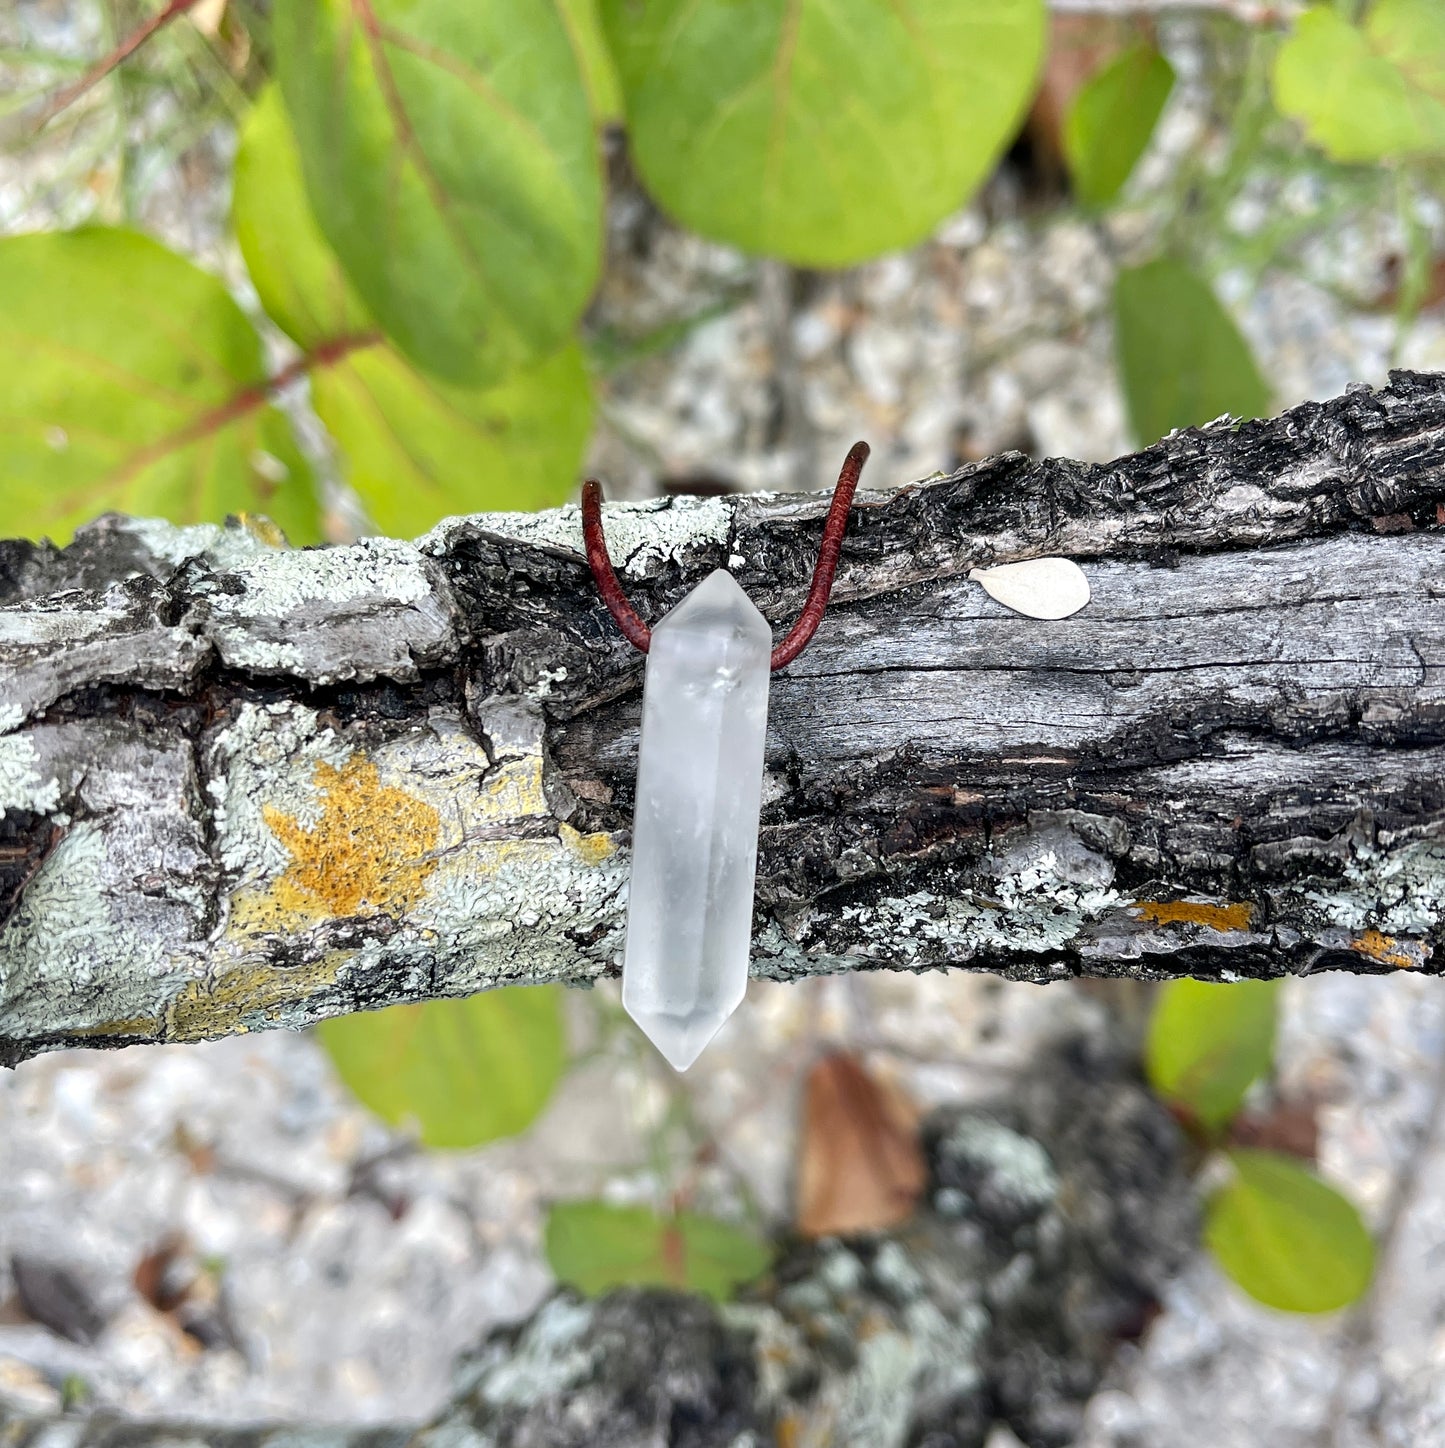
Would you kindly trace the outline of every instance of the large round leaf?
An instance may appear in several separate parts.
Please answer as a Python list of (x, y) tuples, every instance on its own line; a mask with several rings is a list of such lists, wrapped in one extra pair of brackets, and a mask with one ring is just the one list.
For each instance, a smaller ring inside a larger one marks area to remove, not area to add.
[(1204, 1238), (1224, 1269), (1244, 1290), (1266, 1305), (1288, 1311), (1316, 1313), (1338, 1309), (1358, 1299), (1368, 1286), (1374, 1269), (1375, 1247), (1355, 1207), (1332, 1188), (1288, 1158), (1273, 1152), (1241, 1149), (1229, 1153), (1236, 1176), (1209, 1201)]
[(1277, 53), (1273, 74), (1274, 99), (1281, 112), (1300, 120), (1308, 137), (1338, 161), (1363, 162), (1414, 154), (1445, 153), (1445, 9), (1438, 0), (1376, 0), (1361, 26), (1351, 25), (1327, 5), (1317, 5), (1299, 17), (1293, 32)]
[(267, 401), (265, 364), (258, 335), (220, 281), (142, 234), (97, 226), (71, 232), (29, 234), (0, 240), (0, 527), (6, 532), (66, 540), (77, 525), (107, 510), (165, 517), (175, 522), (220, 521), (229, 513), (256, 511), (270, 515), (296, 542), (312, 541), (317, 535), (317, 511), (311, 478), (286, 421)]
[(1245, 981), (1215, 984), (1186, 978), (1167, 983), (1160, 991), (1151, 1020), (1145, 1060), (1151, 1084), (1163, 1097), (1187, 1108), (1210, 1130), (1222, 1129), (1236, 1114), (1250, 1086), (1272, 1070), (1277, 1013), (1278, 981)]
[(718, 1220), (686, 1211), (663, 1217), (645, 1208), (613, 1205), (596, 1199), (555, 1204), (546, 1223), (545, 1244), (548, 1261), (558, 1279), (592, 1296), (626, 1285), (668, 1286), (725, 1301), (739, 1285), (759, 1276), (769, 1265), (770, 1250), (752, 1234)]
[(1137, 442), (1148, 445), (1176, 428), (1201, 425), (1227, 413), (1243, 419), (1268, 415), (1271, 396), (1243, 336), (1205, 281), (1179, 262), (1166, 258), (1118, 273), (1115, 290), (1116, 350), (1129, 419)]
[(633, 153), (642, 177), (659, 202), (682, 222), (707, 235), (806, 265), (848, 265), (921, 239), (983, 181), (1013, 134), (1032, 91), (1042, 52), (1045, 16), (1042, 0), (661, 0), (603, 0), (603, 15), (621, 76)]
[(346, 473), (380, 530), (411, 537), (447, 514), (484, 509), (528, 509), (559, 504), (572, 494), (591, 425), (593, 392), (577, 343), (486, 388), (448, 385), (419, 371), (378, 335), (367, 346), (329, 352), (339, 340), (375, 332), (374, 320), (349, 283), (308, 208), (297, 151), (278, 93), (264, 92), (246, 122), (236, 163), (234, 213), (237, 236), (263, 307), (300, 346), (323, 359), (312, 371), (313, 404), (338, 446)]
[(558, 988), (549, 986), (496, 989), (462, 999), (402, 1005), (323, 1021), (317, 1030), (342, 1079), (363, 1104), (390, 1123), (416, 1126), (424, 1144), (437, 1148), (468, 1148), (524, 1130), (543, 1109), (565, 1067), (565, 1043)]
[(451, 381), (481, 384), (559, 348), (579, 318), (599, 273), (602, 188), (598, 144), (576, 52), (552, 0), (276, 0), (274, 23), (278, 74), (300, 147), (307, 189), (318, 221), (367, 308), (412, 362)]
[(232, 224), (246, 265), (265, 311), (304, 351), (311, 352), (342, 337), (378, 333), (376, 321), (351, 285), (337, 256), (322, 235), (309, 206), (299, 154), (279, 90), (273, 84), (260, 93), (242, 127), (233, 173)]

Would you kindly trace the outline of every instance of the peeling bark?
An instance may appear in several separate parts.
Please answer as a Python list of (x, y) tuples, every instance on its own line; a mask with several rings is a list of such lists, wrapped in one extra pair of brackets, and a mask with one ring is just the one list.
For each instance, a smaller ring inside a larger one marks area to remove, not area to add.
[[(1445, 896), (1445, 377), (1396, 372), (1389, 387), (1299, 407), (1273, 420), (1191, 430), (1107, 466), (1006, 455), (892, 492), (860, 494), (829, 615), (807, 655), (774, 678), (753, 973), (780, 979), (843, 969), (968, 967), (1039, 981), (1080, 974), (1233, 978), (1326, 968), (1438, 970)], [(374, 538), (347, 548), (289, 551), (263, 525), (184, 528), (104, 518), (67, 547), (0, 542), (0, 1062), (60, 1046), (192, 1040), (516, 982), (587, 983), (618, 968), (642, 661), (618, 636), (590, 585), (575, 507), (549, 513), (451, 518), (414, 545)], [(622, 504), (607, 513), (613, 554), (644, 616), (656, 618), (715, 566), (729, 566), (771, 619), (786, 624), (804, 595), (827, 499), (787, 495)], [(970, 568), (1049, 554), (1076, 558), (1090, 575), (1094, 602), (1071, 620), (1045, 624), (1009, 614), (966, 579)]]

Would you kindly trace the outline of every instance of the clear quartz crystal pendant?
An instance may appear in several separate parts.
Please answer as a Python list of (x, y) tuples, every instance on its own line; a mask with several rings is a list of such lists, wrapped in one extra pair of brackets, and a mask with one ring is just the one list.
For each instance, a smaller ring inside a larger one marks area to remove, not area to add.
[(632, 1018), (678, 1072), (687, 1069), (741, 1002), (747, 986), (772, 645), (770, 626), (729, 573), (719, 568), (702, 582), (653, 629), (647, 658), (633, 830), (633, 857), (623, 971), (623, 1004)]
[(715, 570), (652, 629), (629, 603), (610, 560), (602, 520), (602, 488), (594, 478), (582, 485), (583, 546), (600, 595), (623, 637), (647, 657), (633, 829), (633, 856), (623, 970), (623, 1000), (626, 1010), (677, 1071), (687, 1070), (745, 997), (748, 975), (770, 674), (798, 657), (818, 629), (830, 594), (853, 497), (870, 448), (862, 441), (849, 449), (830, 503), (808, 596), (793, 626), (775, 647), (768, 623), (727, 571)]

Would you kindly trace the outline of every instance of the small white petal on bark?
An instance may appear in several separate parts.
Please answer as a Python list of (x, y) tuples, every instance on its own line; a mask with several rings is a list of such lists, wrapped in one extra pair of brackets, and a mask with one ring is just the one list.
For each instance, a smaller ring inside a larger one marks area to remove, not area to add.
[(1082, 568), (1071, 560), (1059, 557), (1030, 560), (970, 571), (969, 578), (979, 583), (992, 598), (1014, 611), (1029, 617), (1051, 620), (1063, 619), (1077, 612), (1089, 603), (1091, 595), (1088, 580)]

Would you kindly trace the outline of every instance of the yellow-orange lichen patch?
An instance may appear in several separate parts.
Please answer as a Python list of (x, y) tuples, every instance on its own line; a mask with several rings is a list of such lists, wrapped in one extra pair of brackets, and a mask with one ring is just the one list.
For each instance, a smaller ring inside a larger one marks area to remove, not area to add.
[(1350, 943), (1350, 949), (1367, 956), (1383, 964), (1406, 969), (1419, 967), (1423, 959), (1423, 949), (1417, 955), (1411, 953), (1411, 944), (1369, 928)]
[(582, 834), (564, 822), (559, 824), (559, 839), (584, 865), (597, 866), (615, 854), (617, 847), (611, 836), (605, 832)]
[(261, 1021), (274, 1021), (286, 1014), (287, 1008), (307, 1005), (320, 991), (335, 984), (340, 969), (353, 957), (354, 951), (334, 951), (315, 963), (282, 968), (266, 964), (246, 964), (222, 972), (213, 979), (189, 982), (169, 1005), (165, 1017), (165, 1039), (172, 1041), (198, 1041), (247, 1031), (247, 1017), (259, 1017)]
[(544, 816), (550, 813), (544, 789), (542, 760), (539, 752), (505, 760), (486, 775), (481, 787), (481, 808), (488, 817), (498, 821)]
[[(774, 1431), (775, 1448), (801, 1448), (805, 1426), (803, 1418), (797, 1414), (790, 1412), (779, 1418)], [(764, 1349), (763, 1357), (788, 1362), (785, 1354)]]
[(308, 828), (269, 804), (262, 808), (265, 821), (292, 856), (292, 863), (268, 892), (276, 907), (285, 913), (314, 919), (388, 912), (402, 913), (419, 900), (434, 866), (441, 816), (431, 804), (381, 782), (375, 763), (355, 755), (340, 770), (323, 761), (316, 766), (315, 782), (322, 797), (322, 814), (314, 827)]
[(289, 548), (290, 544), (283, 530), (266, 514), (242, 511), (236, 515), (237, 520), (249, 535), (266, 545), (277, 548)]
[(142, 1041), (155, 1039), (161, 1032), (161, 1021), (156, 1017), (136, 1017), (71, 1028), (66, 1033), (67, 1037), (78, 1040), (89, 1038), (113, 1039), (130, 1037)]
[(1253, 907), (1249, 902), (1218, 904), (1189, 900), (1173, 901), (1136, 901), (1133, 907), (1144, 919), (1157, 924), (1192, 924), (1223, 932), (1248, 930), (1252, 919)]

